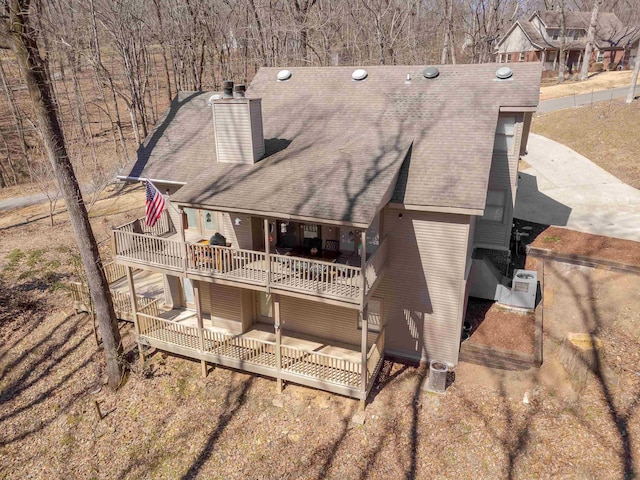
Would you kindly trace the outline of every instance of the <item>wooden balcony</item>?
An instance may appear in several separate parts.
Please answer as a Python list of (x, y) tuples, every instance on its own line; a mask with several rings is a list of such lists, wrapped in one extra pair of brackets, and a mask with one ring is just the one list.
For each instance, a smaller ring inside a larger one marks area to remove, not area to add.
[(113, 231), (114, 256), (117, 262), (140, 268), (149, 268), (165, 273), (183, 276), (200, 280), (219, 280), (240, 286), (250, 285), (258, 289), (323, 298), (355, 306), (363, 304), (367, 295), (374, 290), (385, 269), (389, 253), (389, 240), (385, 239), (367, 262), (363, 273), (361, 267), (347, 265), (320, 260), (225, 247), (183, 242), (146, 233), (136, 233), (128, 224)]
[(360, 348), (356, 346), (327, 342), (322, 339), (294, 334), (283, 335), (279, 346), (272, 326), (256, 324), (244, 334), (236, 335), (211, 327), (198, 328), (195, 313), (187, 310), (173, 310), (160, 313), (154, 303), (141, 308), (137, 316), (138, 341), (145, 345), (204, 361), (284, 380), (356, 398), (366, 398), (381, 367), (384, 355), (384, 329), (367, 351), (366, 378), (366, 389), (362, 389), (362, 365)]

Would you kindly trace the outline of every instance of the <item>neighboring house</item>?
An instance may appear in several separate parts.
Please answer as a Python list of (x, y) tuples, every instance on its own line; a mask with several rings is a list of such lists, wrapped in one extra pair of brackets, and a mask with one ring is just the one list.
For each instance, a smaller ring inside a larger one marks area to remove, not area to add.
[(119, 178), (126, 181), (152, 180), (171, 200), (159, 224), (150, 230), (138, 220), (114, 229), (114, 261), (127, 267), (157, 271), (165, 276), (165, 311), (159, 315), (134, 304), (138, 342), (200, 360), (222, 365), (277, 378), (278, 389), (285, 380), (365, 400), (385, 355), (417, 361), (440, 360), (453, 367), (457, 364), (462, 326), (470, 286), (468, 280), (474, 252), (505, 255), (509, 248), (517, 181), (518, 158), (525, 150), (532, 114), (539, 100), (540, 64), (513, 64), (511, 78), (498, 79), (495, 64), (426, 67), (414, 66), (375, 66), (356, 71), (351, 67), (260, 69), (244, 96), (241, 86), (235, 98), (207, 93), (180, 93)]
[[(565, 13), (565, 37), (562, 36), (560, 11), (540, 11), (531, 15), (528, 20), (517, 20), (501, 39), (496, 48), (496, 58), (499, 63), (508, 63), (538, 61), (542, 62), (545, 70), (553, 71), (558, 69), (559, 53), (563, 46), (566, 50), (566, 66), (570, 73), (579, 69), (582, 63), (590, 20), (592, 12), (574, 12), (570, 11)], [(640, 27), (624, 26), (614, 13), (599, 13), (596, 29), (591, 63), (600, 62), (605, 69), (626, 69), (633, 65), (637, 52)]]

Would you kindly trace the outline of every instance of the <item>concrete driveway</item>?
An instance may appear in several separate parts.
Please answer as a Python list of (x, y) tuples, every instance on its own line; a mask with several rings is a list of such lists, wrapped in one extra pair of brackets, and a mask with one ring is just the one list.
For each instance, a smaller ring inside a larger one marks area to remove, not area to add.
[(539, 135), (531, 134), (528, 143), (528, 155), (522, 158), (531, 167), (521, 170), (514, 217), (524, 220), (549, 225), (565, 226), (574, 230), (600, 235), (640, 241), (640, 191), (624, 183), (568, 147)]

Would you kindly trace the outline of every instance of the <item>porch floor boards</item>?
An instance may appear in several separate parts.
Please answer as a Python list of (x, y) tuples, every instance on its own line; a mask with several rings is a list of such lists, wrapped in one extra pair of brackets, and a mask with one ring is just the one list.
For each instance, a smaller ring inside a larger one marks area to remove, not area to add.
[[(136, 295), (152, 298), (157, 298), (163, 295), (164, 293), (162, 274), (145, 270), (134, 270), (132, 274), (136, 292)], [(118, 292), (119, 293), (129, 294), (129, 289), (126, 276), (117, 280), (110, 284), (110, 289)]]

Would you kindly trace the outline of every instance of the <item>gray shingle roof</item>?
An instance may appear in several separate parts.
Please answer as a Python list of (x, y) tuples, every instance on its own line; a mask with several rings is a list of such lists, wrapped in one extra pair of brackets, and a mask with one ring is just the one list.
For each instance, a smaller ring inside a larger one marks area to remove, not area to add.
[[(261, 68), (250, 85), (247, 97), (261, 97), (267, 156), (255, 165), (216, 164), (210, 108), (206, 104), (209, 94), (178, 98), (141, 150), (136, 165), (123, 171), (124, 175), (188, 182), (172, 197), (175, 202), (267, 212), (364, 224), (369, 224), (400, 170), (392, 200), (412, 205), (484, 209), (497, 115), (501, 106), (535, 107), (538, 101), (541, 64), (525, 63), (511, 66), (515, 72), (511, 80), (500, 81), (495, 78), (496, 64), (440, 66), (440, 76), (430, 81), (422, 77), (423, 66), (364, 67), (370, 75), (360, 83), (350, 79), (354, 67), (310, 67), (290, 68), (293, 77), (285, 82), (277, 82), (277, 68)], [(411, 84), (405, 84), (407, 75), (411, 76)]]

